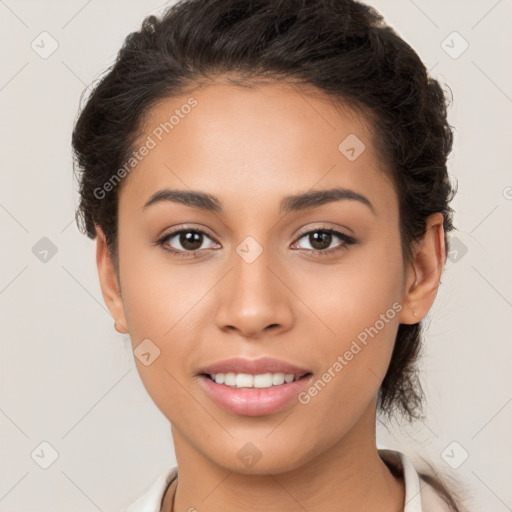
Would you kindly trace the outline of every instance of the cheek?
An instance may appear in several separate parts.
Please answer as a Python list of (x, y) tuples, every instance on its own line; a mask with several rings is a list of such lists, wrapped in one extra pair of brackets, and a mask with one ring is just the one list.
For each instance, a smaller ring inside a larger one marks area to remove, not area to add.
[[(143, 384), (157, 406), (168, 418), (172, 418), (184, 408), (190, 408), (189, 397), (182, 389), (185, 380), (183, 367), (188, 369), (200, 328), (198, 324), (205, 315), (204, 308), (206, 301), (202, 300), (216, 281), (211, 275), (212, 269), (205, 265), (180, 265), (172, 262), (169, 256), (160, 254), (160, 249), (142, 249), (140, 243), (125, 238), (120, 244), (122, 259), (120, 268), (124, 309), (130, 334), (135, 363)], [(148, 365), (144, 364), (144, 358), (138, 359), (137, 354), (142, 351), (154, 353), (158, 356)]]
[(304, 401), (311, 399), (312, 408), (317, 408), (315, 414), (322, 416), (321, 408), (335, 406), (347, 411), (352, 408), (352, 417), (359, 416), (356, 411), (367, 405), (376, 394), (389, 364), (399, 324), (399, 313), (402, 309), (401, 298), (401, 287), (403, 270), (399, 237), (394, 237), (392, 241), (384, 237), (366, 248), (362, 247), (341, 265), (326, 269), (324, 277), (317, 275), (307, 286), (303, 285), (298, 293), (308, 298), (307, 302), (318, 318), (318, 333), (323, 333), (320, 339), (322, 369), (318, 384), (304, 397)]
[[(403, 268), (399, 236), (382, 236), (367, 243), (349, 249), (337, 265), (319, 265), (315, 267), (310, 264), (294, 278), (293, 289), (305, 302), (313, 314), (307, 316), (314, 320), (315, 316), (319, 328), (327, 340), (345, 342), (376, 323), (396, 302), (401, 302), (402, 296)], [(387, 316), (397, 323), (394, 307)]]
[(122, 293), (125, 312), (132, 339), (152, 338), (165, 340), (176, 326), (182, 329), (182, 324), (187, 322), (189, 313), (193, 311), (202, 297), (206, 295), (213, 283), (212, 270), (207, 264), (199, 265), (177, 264), (163, 249), (152, 247), (129, 250), (130, 240), (123, 242), (126, 250), (122, 255), (121, 270)]
[[(385, 296), (366, 298), (362, 295), (346, 302), (339, 299), (337, 316), (331, 315), (331, 322), (337, 335), (322, 340), (316, 348), (322, 351), (322, 362), (314, 380), (299, 398), (303, 408), (302, 415), (311, 431), (316, 429), (324, 433), (325, 438), (322, 442), (328, 443), (347, 433), (362, 416), (376, 397), (390, 362), (398, 327), (398, 316), (401, 306), (399, 301), (391, 302)], [(359, 300), (359, 309), (356, 307)]]

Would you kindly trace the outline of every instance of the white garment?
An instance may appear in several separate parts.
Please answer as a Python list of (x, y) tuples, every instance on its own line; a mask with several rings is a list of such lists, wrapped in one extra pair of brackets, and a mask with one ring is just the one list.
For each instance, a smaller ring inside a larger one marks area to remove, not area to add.
[[(405, 485), (405, 507), (402, 512), (451, 512), (449, 507), (437, 494), (430, 485), (421, 480), (411, 461), (401, 452), (385, 449), (378, 449), (379, 456), (384, 459), (396, 461), (402, 469)], [(126, 512), (160, 512), (161, 502), (167, 488), (171, 481), (175, 479), (178, 473), (177, 466), (173, 466), (161, 474), (148, 490), (127, 509)]]

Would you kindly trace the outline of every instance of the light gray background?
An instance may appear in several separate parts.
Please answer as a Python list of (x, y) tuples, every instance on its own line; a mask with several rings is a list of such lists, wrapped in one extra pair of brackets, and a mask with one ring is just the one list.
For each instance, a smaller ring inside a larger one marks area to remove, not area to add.
[[(0, 200), (0, 512), (118, 511), (130, 504), (169, 466), (175, 463), (168, 422), (148, 397), (137, 374), (127, 338), (114, 331), (112, 318), (103, 304), (95, 264), (95, 243), (79, 233), (73, 219), (78, 197), (72, 175), (70, 138), (82, 91), (111, 63), (128, 32), (138, 29), (144, 15), (161, 13), (165, 3), (153, 1), (90, 0), (46, 1), (0, 0), (0, 26), (2, 57), (0, 72), (1, 143)], [(511, 332), (512, 304), (512, 180), (511, 167), (512, 115), (511, 26), (512, 4), (510, 0), (372, 0), (388, 21), (418, 52), (435, 77), (449, 84), (455, 96), (449, 119), (456, 128), (455, 147), (449, 162), (451, 176), (458, 180), (459, 190), (455, 202), (456, 240), (431, 314), (421, 374), (428, 398), (427, 421), (408, 426), (378, 427), (379, 445), (404, 450), (418, 465), (422, 455), (444, 474), (452, 475), (465, 484), (471, 510), (512, 511), (512, 442), (509, 434), (512, 421)], [(51, 38), (39, 35), (46, 30), (59, 46), (46, 60), (31, 47), (32, 41), (40, 53), (51, 49)], [(56, 254), (39, 252), (42, 237), (47, 237), (57, 248)], [(47, 470), (39, 466), (51, 458), (51, 449), (42, 442), (49, 443), (59, 456)], [(459, 57), (465, 39), (470, 46)]]

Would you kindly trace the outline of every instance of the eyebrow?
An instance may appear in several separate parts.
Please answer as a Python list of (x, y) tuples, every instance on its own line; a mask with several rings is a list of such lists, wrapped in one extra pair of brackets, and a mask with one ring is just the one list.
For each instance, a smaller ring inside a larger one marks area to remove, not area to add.
[[(295, 195), (285, 196), (280, 203), (280, 213), (287, 213), (309, 209), (337, 201), (348, 200), (358, 201), (366, 206), (376, 215), (376, 211), (368, 198), (352, 190), (341, 187), (336, 187), (331, 189), (311, 191)], [(210, 194), (199, 191), (168, 189), (162, 189), (153, 194), (144, 205), (143, 210), (154, 204), (168, 201), (185, 205), (196, 209), (218, 213), (223, 213), (223, 206), (221, 201), (216, 197)]]

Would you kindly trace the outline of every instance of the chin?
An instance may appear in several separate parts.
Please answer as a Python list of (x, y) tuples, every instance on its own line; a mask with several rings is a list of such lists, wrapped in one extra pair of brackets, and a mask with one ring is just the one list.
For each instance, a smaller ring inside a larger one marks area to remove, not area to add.
[[(268, 441), (255, 442), (247, 441), (232, 447), (228, 448), (217, 454), (210, 454), (209, 458), (213, 462), (229, 471), (240, 474), (255, 475), (281, 474), (296, 470), (307, 464), (315, 456), (306, 452), (299, 452), (298, 448), (304, 449), (304, 445), (299, 441), (295, 444), (286, 446), (282, 445), (277, 449), (274, 445), (270, 446)], [(232, 457), (226, 455), (230, 453), (235, 453)]]

